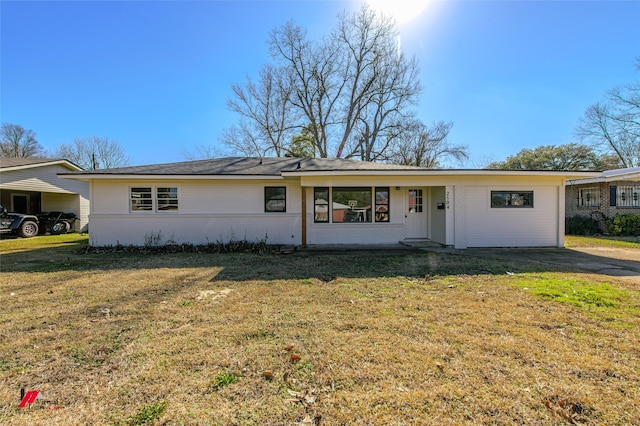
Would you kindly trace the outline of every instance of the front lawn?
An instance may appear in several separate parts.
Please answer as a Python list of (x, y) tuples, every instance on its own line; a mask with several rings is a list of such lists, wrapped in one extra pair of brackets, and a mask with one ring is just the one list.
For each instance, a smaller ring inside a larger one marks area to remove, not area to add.
[[(521, 260), (499, 260), (430, 252), (326, 255), (283, 255), (179, 253), (175, 254), (77, 253), (87, 239), (73, 234), (65, 236), (0, 241), (0, 424), (114, 424), (324, 425), (343, 424), (640, 424), (640, 285), (637, 281), (567, 271)], [(41, 391), (43, 397), (24, 409), (18, 409), (21, 388)]]
[(640, 239), (637, 237), (613, 237), (607, 236), (589, 237), (583, 236), (565, 235), (565, 246), (569, 248), (578, 247), (614, 247), (633, 248), (640, 249)]

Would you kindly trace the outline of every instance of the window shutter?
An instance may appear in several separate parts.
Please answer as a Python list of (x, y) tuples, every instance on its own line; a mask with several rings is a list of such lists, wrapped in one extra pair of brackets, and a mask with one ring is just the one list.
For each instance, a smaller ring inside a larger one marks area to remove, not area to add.
[(610, 188), (610, 206), (616, 206), (617, 190), (617, 186), (611, 185)]

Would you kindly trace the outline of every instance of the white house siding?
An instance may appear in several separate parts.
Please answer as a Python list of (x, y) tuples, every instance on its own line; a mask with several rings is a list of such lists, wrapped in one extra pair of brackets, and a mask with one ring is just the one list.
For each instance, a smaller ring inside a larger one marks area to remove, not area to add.
[[(152, 242), (161, 243), (169, 242), (201, 244), (239, 240), (257, 241), (265, 239), (270, 244), (288, 244), (297, 245), (301, 244), (300, 187), (295, 182), (281, 180), (254, 180), (238, 181), (216, 180), (140, 180), (130, 181), (114, 180), (94, 181), (92, 188), (92, 202), (90, 244), (100, 246), (122, 244), (144, 245)], [(154, 187), (159, 186), (178, 187), (179, 212), (129, 212), (130, 187)], [(265, 186), (285, 186), (287, 190), (287, 213), (264, 212), (264, 190)]]
[(430, 202), (430, 237), (432, 241), (442, 244), (446, 244), (446, 208), (438, 209), (438, 204), (440, 204), (444, 207), (446, 207), (446, 194), (445, 187), (434, 187), (430, 189), (430, 194), (429, 198)]
[(84, 181), (58, 178), (57, 173), (68, 173), (73, 170), (59, 164), (42, 166), (37, 165), (2, 172), (0, 176), (0, 189), (14, 193), (20, 193), (20, 191), (37, 192), (42, 192), (41, 205), (41, 211), (61, 211), (73, 213), (80, 219), (76, 226), (77, 230), (84, 228), (88, 225), (89, 205), (89, 184)]
[[(76, 194), (65, 194), (44, 192), (41, 196), (41, 210), (47, 212), (63, 212), (68, 213), (70, 212), (76, 214), (81, 220), (74, 223), (74, 231), (81, 231), (81, 223), (82, 221), (80, 212), (82, 211), (80, 204), (80, 197)], [(88, 204), (84, 210), (85, 222), (86, 223), (88, 219)]]
[[(440, 175), (332, 176), (308, 175), (290, 178), (248, 179), (241, 178), (156, 180), (136, 178), (126, 180), (96, 179), (92, 181), (92, 203), (90, 241), (93, 245), (164, 243), (170, 240), (197, 244), (234, 239), (260, 240), (266, 237), (268, 243), (298, 245), (302, 243), (301, 185), (306, 186), (306, 243), (310, 245), (331, 244), (368, 244), (395, 243), (405, 237), (406, 188), (419, 187), (428, 189), (429, 234), (432, 240), (459, 248), (476, 247), (561, 246), (563, 242), (564, 220), (559, 202), (564, 199), (564, 177), (543, 175), (469, 175), (444, 173)], [(340, 186), (390, 187), (390, 223), (313, 223), (313, 187), (338, 187)], [(179, 212), (129, 212), (131, 186), (175, 186), (179, 188)], [(490, 208), (491, 190), (534, 191), (534, 208)], [(287, 186), (287, 213), (264, 213), (264, 186)], [(443, 203), (446, 209), (437, 209), (437, 203)]]
[[(307, 188), (307, 244), (312, 245), (335, 244), (353, 245), (360, 244), (391, 244), (396, 243), (404, 238), (404, 205), (405, 201), (404, 194), (406, 188), (397, 188), (388, 182), (370, 178), (351, 183), (334, 181), (329, 185), (324, 182), (319, 182), (315, 185)], [(314, 223), (314, 202), (313, 197), (314, 193), (313, 186), (322, 187), (327, 186), (332, 187), (345, 186), (368, 187), (389, 187), (390, 195), (390, 222), (348, 223)]]
[[(507, 185), (495, 185), (487, 186), (465, 185), (464, 190), (465, 196), (464, 201), (466, 205), (464, 211), (458, 211), (463, 217), (461, 222), (466, 227), (464, 244), (468, 247), (490, 247), (559, 246), (558, 214), (559, 216), (558, 194), (559, 188), (555, 186)], [(534, 191), (534, 208), (490, 208), (491, 190), (502, 191)], [(461, 246), (460, 241), (456, 241), (456, 247)]]

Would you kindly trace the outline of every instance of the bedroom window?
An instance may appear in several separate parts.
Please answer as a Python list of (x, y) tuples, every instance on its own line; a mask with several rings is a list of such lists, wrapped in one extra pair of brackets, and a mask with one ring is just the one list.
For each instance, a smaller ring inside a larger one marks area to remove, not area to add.
[(286, 212), (286, 187), (265, 187), (265, 212)]
[(491, 208), (533, 208), (533, 191), (491, 191)]
[(158, 187), (156, 191), (157, 209), (159, 211), (178, 211), (178, 187)]
[(130, 199), (131, 211), (153, 211), (152, 188), (150, 187), (132, 187), (130, 191)]
[(138, 211), (157, 212), (174, 212), (178, 210), (179, 201), (178, 200), (178, 187), (130, 187), (130, 208), (132, 212)]
[(578, 207), (600, 207), (600, 192), (599, 187), (589, 187), (587, 188), (583, 188), (579, 190), (578, 199)]

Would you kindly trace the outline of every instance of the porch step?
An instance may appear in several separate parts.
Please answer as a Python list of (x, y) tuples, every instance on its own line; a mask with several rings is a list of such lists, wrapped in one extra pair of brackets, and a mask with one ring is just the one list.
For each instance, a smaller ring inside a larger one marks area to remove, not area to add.
[(445, 245), (432, 241), (428, 239), (413, 239), (410, 238), (399, 241), (399, 243), (410, 247), (417, 248), (441, 248), (446, 247)]

